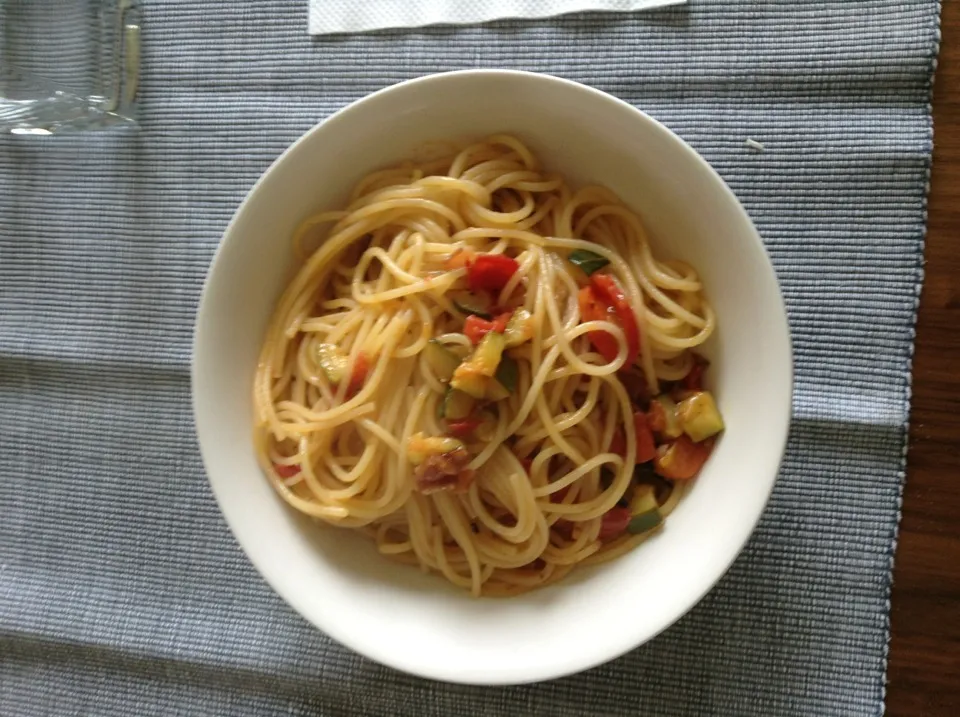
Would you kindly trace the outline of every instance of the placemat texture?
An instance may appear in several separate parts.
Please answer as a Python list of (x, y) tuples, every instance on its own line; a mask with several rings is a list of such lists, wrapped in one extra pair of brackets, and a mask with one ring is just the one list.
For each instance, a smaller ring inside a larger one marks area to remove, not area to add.
[[(698, 1), (671, 10), (310, 39), (305, 32), (305, 3), (145, 0), (141, 130), (133, 135), (0, 138), (0, 712), (4, 715), (290, 714), (459, 716), (502, 715), (876, 715), (882, 711), (890, 573), (903, 477), (910, 362), (919, 285), (931, 140), (930, 89), (938, 38), (937, 1)], [(651, 643), (600, 669), (551, 683), (511, 688), (471, 688), (427, 682), (380, 667), (338, 646), (293, 614), (248, 565), (218, 514), (198, 458), (190, 412), (188, 367), (194, 313), (208, 261), (235, 207), (262, 171), (298, 135), (342, 105), (381, 87), (429, 72), (472, 67), (504, 67), (544, 71), (592, 84), (650, 112), (686, 139), (714, 165), (743, 201), (769, 246), (786, 297), (795, 344), (797, 371), (794, 430), (774, 497), (749, 547), (714, 591), (684, 619)]]

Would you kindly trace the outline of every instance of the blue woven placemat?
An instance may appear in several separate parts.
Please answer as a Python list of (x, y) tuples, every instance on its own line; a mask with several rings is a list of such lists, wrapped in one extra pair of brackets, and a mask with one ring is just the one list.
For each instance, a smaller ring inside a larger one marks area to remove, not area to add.
[[(890, 574), (903, 474), (913, 330), (919, 286), (931, 141), (930, 88), (938, 40), (937, 1), (694, 1), (686, 7), (637, 15), (579, 15), (553, 20), (310, 39), (303, 2), (144, 2), (142, 128), (137, 134), (73, 138), (0, 138), (0, 713), (5, 715), (254, 714), (399, 715), (876, 715), (882, 711)], [(248, 188), (276, 156), (304, 130), (347, 102), (394, 82), (434, 71), (484, 66), (546, 71), (594, 85), (643, 108), (684, 137), (718, 169), (750, 211), (768, 245), (786, 296), (798, 360), (794, 428), (779, 484), (753, 540), (727, 576), (688, 616), (653, 642), (606, 666), (557, 682), (513, 688), (481, 689), (429, 683), (382, 668), (334, 644), (295, 615), (262, 582), (232, 540), (207, 489), (190, 416), (188, 368), (192, 323), (202, 279), (221, 232)]]

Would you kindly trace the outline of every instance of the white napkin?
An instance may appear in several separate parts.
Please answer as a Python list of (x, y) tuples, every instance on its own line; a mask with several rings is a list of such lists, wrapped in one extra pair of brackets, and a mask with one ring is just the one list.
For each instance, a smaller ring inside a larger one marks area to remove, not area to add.
[(687, 0), (310, 0), (309, 17), (309, 33), (324, 34), (367, 31), (378, 29), (416, 27), (434, 24), (468, 24), (507, 18), (539, 18), (581, 11), (633, 11), (683, 3)]

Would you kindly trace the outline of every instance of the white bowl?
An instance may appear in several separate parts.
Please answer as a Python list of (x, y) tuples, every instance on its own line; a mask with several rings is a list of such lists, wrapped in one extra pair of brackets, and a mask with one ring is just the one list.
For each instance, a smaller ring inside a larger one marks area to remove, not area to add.
[[(597, 90), (550, 76), (509, 71), (467, 71), (428, 76), (399, 84), (355, 102), (307, 132), (276, 161), (250, 191), (226, 231), (210, 269), (197, 317), (193, 363), (194, 410), (200, 448), (213, 491), (237, 540), (270, 585), (307, 620), (341, 643), (378, 662), (421, 676), (462, 683), (503, 684), (551, 679), (608, 661), (648, 641), (687, 612), (723, 575), (747, 541), (771, 493), (787, 437), (792, 395), (792, 357), (783, 303), (771, 264), (755, 228), (731, 191), (699, 155), (663, 125), (627, 104)], [(295, 513), (275, 494), (258, 467), (252, 444), (252, 381), (260, 347), (273, 307), (292, 272), (290, 235), (301, 220), (317, 209), (340, 207), (354, 182), (370, 171), (401, 160), (432, 140), (477, 137), (503, 131), (516, 134), (573, 184), (602, 183), (615, 191), (643, 217), (659, 252), (685, 258), (699, 269), (720, 326), (707, 351), (713, 362), (709, 376), (728, 427), (707, 466), (660, 533), (629, 554), (607, 564), (579, 570), (554, 586), (511, 599), (476, 599), (439, 578), (382, 557), (364, 536), (314, 523)]]

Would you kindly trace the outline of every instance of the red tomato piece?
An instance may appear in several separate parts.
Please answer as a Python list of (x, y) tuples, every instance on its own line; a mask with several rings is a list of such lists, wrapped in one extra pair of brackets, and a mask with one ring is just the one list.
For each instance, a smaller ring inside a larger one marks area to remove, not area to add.
[(347, 396), (351, 395), (359, 391), (366, 379), (369, 369), (369, 361), (365, 352), (361, 351), (358, 354), (353, 366), (347, 390)]
[(467, 268), (467, 279), (470, 290), (475, 291), (485, 290), (492, 291), (500, 291), (519, 268), (518, 262), (510, 257), (498, 254), (480, 254)]
[(636, 440), (636, 464), (644, 463), (654, 459), (656, 455), (656, 447), (652, 430), (649, 424), (646, 414), (637, 410), (634, 414), (634, 425)]
[[(633, 416), (634, 430), (636, 445), (636, 463), (643, 463), (654, 459), (656, 452), (656, 447), (653, 434), (648, 421), (646, 414), (641, 411), (635, 411)], [(624, 457), (626, 456), (626, 442), (623, 430), (618, 428), (614, 435), (610, 445), (610, 451)]]
[(481, 425), (482, 420), (478, 418), (467, 418), (456, 421), (448, 421), (447, 426), (448, 432), (455, 437), (463, 437), (472, 433), (475, 429)]
[[(606, 306), (600, 302), (592, 288), (588, 286), (581, 289), (578, 295), (578, 301), (582, 321), (615, 321), (615, 317), (611, 307)], [(606, 331), (590, 331), (588, 336), (595, 349), (608, 362), (615, 360), (619, 352), (619, 344), (615, 337)]]
[(495, 317), (493, 321), (493, 330), (498, 333), (504, 333), (512, 316), (512, 312), (504, 312)]
[(491, 321), (472, 314), (465, 319), (464, 332), (474, 345), (478, 344), (485, 335), (492, 331), (498, 333), (504, 333), (510, 318), (512, 314), (508, 312), (498, 316)]
[(484, 336), (495, 328), (494, 322), (483, 319), (475, 315), (471, 315), (466, 318), (464, 328), (464, 332), (473, 345), (478, 344)]
[(288, 465), (274, 464), (274, 469), (279, 477), (284, 479), (293, 477), (301, 472), (301, 468), (298, 464)]
[(659, 401), (652, 401), (650, 405), (648, 416), (648, 426), (653, 432), (662, 433), (667, 429), (669, 419), (663, 404)]
[(681, 435), (678, 439), (658, 447), (654, 463), (655, 472), (666, 478), (678, 480), (685, 480), (694, 478), (699, 472), (708, 458), (712, 450), (713, 442), (708, 440), (697, 444), (685, 435)]
[(603, 515), (601, 526), (598, 537), (602, 541), (606, 541), (611, 540), (621, 535), (626, 529), (632, 517), (629, 508), (616, 506)]
[(626, 366), (632, 365), (636, 361), (639, 351), (640, 334), (636, 318), (625, 293), (615, 278), (611, 275), (594, 273), (591, 277), (591, 284), (599, 298), (614, 308), (620, 326), (624, 331), (627, 342), (627, 355)]

